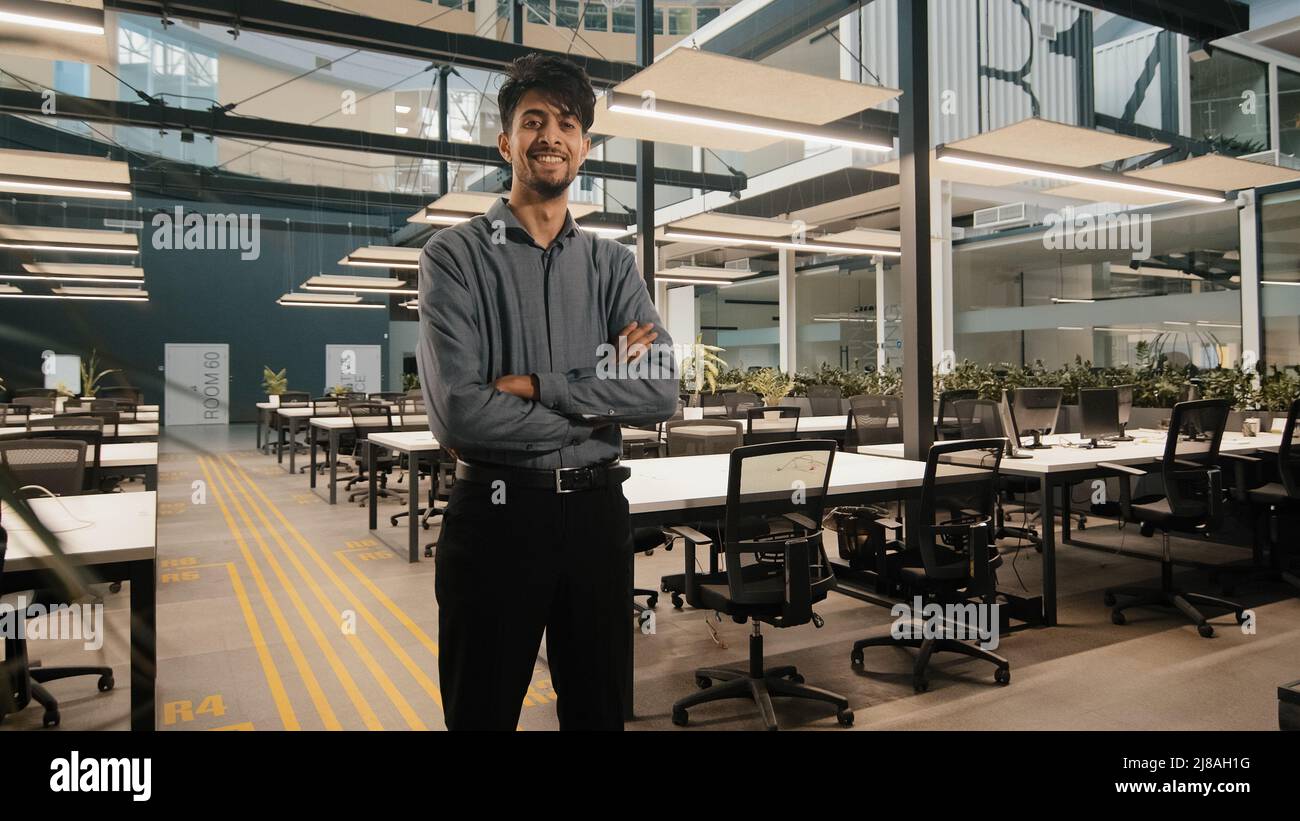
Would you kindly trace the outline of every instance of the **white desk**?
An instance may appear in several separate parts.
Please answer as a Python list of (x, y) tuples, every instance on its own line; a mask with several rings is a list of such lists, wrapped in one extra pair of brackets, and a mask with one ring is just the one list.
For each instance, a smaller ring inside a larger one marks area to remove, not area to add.
[[(135, 412), (119, 411), (119, 419), (124, 422), (160, 422), (159, 415), (156, 408), (152, 410), (146, 410), (138, 407)], [(89, 407), (79, 406), (64, 406), (63, 414), (73, 414), (92, 411)], [(39, 416), (32, 414), (32, 418), (49, 418), (51, 414), (43, 414)]]
[(419, 559), (420, 506), (419, 483), (419, 466), (421, 455), (439, 450), (440, 446), (430, 431), (417, 431), (372, 433), (367, 437), (365, 449), (366, 468), (369, 479), (368, 484), (369, 527), (372, 532), (378, 529), (377, 497), (377, 480), (375, 468), (375, 454), (379, 447), (408, 455), (408, 481), (409, 499), (407, 508), (408, 520), (408, 560), (416, 563)]
[[(151, 440), (156, 440), (159, 434), (159, 425), (155, 423), (124, 423), (117, 425), (116, 434), (111, 436), (107, 435), (103, 436), (105, 443), (144, 442)], [(40, 428), (29, 432), (26, 426), (20, 427), (8, 427), (0, 428), (0, 438), (40, 438)]]
[[(317, 462), (318, 440), (313, 430), (325, 431), (327, 439), (327, 453), (330, 472), (329, 501), (331, 505), (336, 504), (336, 490), (338, 451), (341, 434), (354, 430), (355, 422), (351, 416), (333, 415), (322, 417), (311, 417), (309, 423), (312, 432), (309, 437), (310, 468), (309, 486), (314, 489), (317, 485)], [(393, 425), (398, 428), (422, 429), (427, 430), (427, 416), (423, 414), (411, 414), (404, 416), (393, 414), (391, 418)], [(389, 421), (383, 417), (361, 417), (363, 425), (371, 419), (376, 426), (386, 425)], [(291, 448), (289, 469), (292, 474), (295, 470), (295, 454)]]
[[(158, 444), (154, 442), (131, 442), (129, 443), (110, 443), (102, 445), (100, 456), (101, 473), (126, 475), (143, 474), (146, 491), (157, 491)], [(93, 457), (88, 455), (88, 460)]]
[[(1071, 486), (1085, 480), (1115, 475), (1113, 471), (1098, 467), (1100, 463), (1139, 464), (1158, 462), (1164, 455), (1167, 431), (1138, 429), (1129, 431), (1133, 442), (1113, 442), (1114, 447), (1090, 449), (1063, 444), (1080, 445), (1083, 441), (1075, 434), (1058, 434), (1042, 438), (1044, 443), (1054, 445), (1048, 449), (1025, 450), (1032, 457), (1018, 459), (1002, 458), (999, 471), (1004, 474), (1039, 479), (1041, 484), (1041, 500), (1044, 614), (1048, 625), (1056, 624), (1056, 499), (1053, 491), (1058, 487), (1062, 488), (1061, 537), (1063, 543), (1071, 543)], [(1255, 437), (1246, 437), (1237, 432), (1224, 434), (1220, 448), (1223, 453), (1247, 454), (1254, 451), (1280, 447), (1280, 434), (1262, 433)], [(903, 444), (861, 446), (857, 450), (862, 454), (884, 457), (902, 458)], [(955, 464), (968, 462), (976, 457), (960, 456), (951, 460)]]
[[(93, 494), (29, 500), (30, 507), (45, 525), (54, 529), (64, 561), (56, 560), (47, 546), (5, 505), (0, 513), (8, 534), (8, 549), (0, 582), (0, 593), (61, 585), (56, 562), (82, 572), (88, 582), (126, 581), (130, 583), (131, 729), (154, 731), (156, 722), (155, 688), (156, 680), (156, 492), (119, 494)], [(70, 529), (81, 521), (89, 524)]]

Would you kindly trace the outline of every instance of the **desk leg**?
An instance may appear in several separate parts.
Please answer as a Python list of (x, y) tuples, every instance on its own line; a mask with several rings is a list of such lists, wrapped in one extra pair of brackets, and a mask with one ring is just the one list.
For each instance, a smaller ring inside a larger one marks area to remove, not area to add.
[(309, 487), (313, 489), (317, 487), (317, 454), (318, 452), (317, 439), (313, 429), (309, 428), (311, 432), (309, 448), (310, 457), (309, 478)]
[(332, 505), (336, 504), (337, 496), (337, 472), (339, 440), (338, 431), (331, 429), (329, 436), (329, 463), (330, 467), (329, 476), (329, 503)]
[(156, 727), (156, 580), (155, 559), (133, 561), (129, 578), (131, 626), (130, 639), (130, 674), (131, 730), (136, 731), (154, 731)]
[[(296, 449), (297, 417), (293, 417), (290, 421), (289, 463), (289, 471), (291, 474), (295, 473)], [(310, 431), (310, 424), (307, 429)]]
[(257, 420), (255, 437), (256, 445), (256, 449), (264, 453), (263, 444), (263, 426), (265, 418), (265, 410), (259, 408), (257, 414)]
[(1071, 529), (1072, 483), (1066, 483), (1061, 486), (1062, 494), (1062, 504), (1061, 508), (1062, 518), (1062, 533), (1061, 540), (1063, 544), (1071, 542)]
[(1054, 488), (1050, 480), (1045, 475), (1042, 481), (1042, 507), (1041, 511), (1042, 527), (1042, 576), (1044, 623), (1048, 627), (1057, 625), (1057, 606), (1055, 557), (1056, 541), (1054, 524), (1055, 512)]
[(419, 509), (419, 470), (420, 452), (413, 449), (409, 455), (409, 490), (410, 496), (408, 504), (409, 515), (408, 530), (408, 540), (409, 562), (414, 563), (419, 561), (420, 520)]
[(365, 467), (367, 474), (367, 489), (368, 521), (370, 530), (376, 530), (378, 526), (377, 501), (377, 479), (375, 469), (375, 449), (367, 438), (362, 444), (365, 454)]
[(156, 491), (158, 482), (158, 465), (144, 465), (144, 486), (147, 491)]
[[(634, 703), (634, 655), (636, 643), (636, 638), (640, 632), (640, 625), (638, 619), (631, 619), (632, 629), (627, 635), (628, 646), (625, 655), (626, 659), (624, 673), (623, 690), (624, 722), (635, 720)], [(635, 552), (631, 550), (632, 546), (629, 542), (629, 559), (628, 584), (626, 600), (632, 603), (635, 584)]]
[(277, 414), (276, 430), (277, 434), (277, 462), (283, 465), (283, 460), (285, 443), (284, 432), (285, 434), (284, 421), (279, 419)]

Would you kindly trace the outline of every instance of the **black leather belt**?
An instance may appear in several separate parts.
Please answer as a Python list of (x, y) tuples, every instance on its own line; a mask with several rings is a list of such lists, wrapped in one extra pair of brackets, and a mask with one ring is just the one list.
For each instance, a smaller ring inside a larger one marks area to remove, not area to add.
[(473, 464), (458, 460), (456, 467), (456, 479), (483, 484), (491, 484), (496, 481), (503, 481), (508, 486), (523, 487), (547, 490), (556, 493), (570, 493), (602, 488), (624, 482), (631, 474), (630, 468), (622, 465), (617, 461), (587, 467), (546, 470), (508, 467), (496, 465)]

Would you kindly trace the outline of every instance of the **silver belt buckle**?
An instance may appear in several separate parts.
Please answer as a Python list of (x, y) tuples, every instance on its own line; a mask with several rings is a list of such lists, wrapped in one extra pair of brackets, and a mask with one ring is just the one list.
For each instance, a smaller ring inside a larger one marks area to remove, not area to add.
[[(558, 494), (565, 494), (590, 489), (594, 483), (594, 477), (592, 476), (590, 468), (561, 468), (555, 470), (555, 492)], [(563, 478), (566, 472), (575, 475), (586, 472), (587, 480), (584, 487), (580, 481), (576, 487), (565, 488)]]

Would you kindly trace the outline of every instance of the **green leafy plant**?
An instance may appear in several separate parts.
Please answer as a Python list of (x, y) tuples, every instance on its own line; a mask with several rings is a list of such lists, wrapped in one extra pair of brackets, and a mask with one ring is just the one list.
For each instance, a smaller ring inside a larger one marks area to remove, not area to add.
[(337, 397), (347, 395), (351, 389), (342, 385), (335, 385), (330, 389), (329, 394), (330, 396)]
[(690, 347), (690, 352), (681, 364), (681, 383), (685, 393), (701, 394), (706, 386), (710, 393), (716, 393), (718, 386), (718, 376), (729, 366), (717, 353), (725, 349), (721, 347), (703, 344), (701, 333)]
[(419, 389), (421, 384), (418, 374), (410, 373), (404, 373), (402, 376), (402, 387), (403, 391), (409, 391)]
[(99, 359), (97, 350), (92, 349), (90, 356), (82, 360), (80, 366), (82, 389), (82, 395), (93, 397), (98, 389), (100, 381), (106, 376), (116, 373), (121, 373), (121, 369), (114, 368), (99, 370)]
[(747, 390), (762, 397), (766, 405), (770, 406), (779, 404), (782, 399), (789, 395), (795, 384), (794, 379), (780, 370), (773, 368), (764, 368), (749, 374), (745, 384)]
[(272, 370), (269, 366), (264, 366), (262, 381), (262, 386), (265, 392), (269, 395), (279, 395), (285, 393), (287, 389), (287, 378), (286, 371), (288, 370), (283, 368), (277, 372)]

